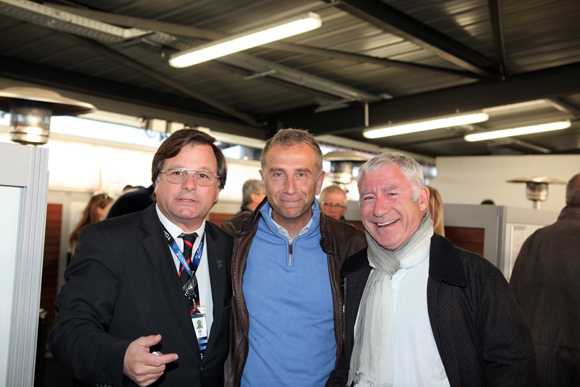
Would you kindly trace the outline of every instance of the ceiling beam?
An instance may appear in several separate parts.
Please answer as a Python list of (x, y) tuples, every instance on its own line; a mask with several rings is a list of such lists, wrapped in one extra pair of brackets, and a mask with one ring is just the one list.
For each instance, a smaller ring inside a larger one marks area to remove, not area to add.
[(557, 109), (563, 112), (570, 114), (576, 118), (580, 117), (580, 108), (570, 103), (562, 98), (555, 97), (553, 98), (547, 98), (547, 101), (553, 106)]
[(154, 80), (183, 94), (203, 102), (229, 115), (253, 126), (259, 126), (255, 118), (232, 107), (187, 87), (175, 80), (152, 69), (106, 46), (91, 40), (67, 34), (62, 35), (80, 45), (84, 45), (94, 52), (115, 61), (125, 67), (137, 72), (146, 77)]
[[(492, 71), (496, 67), (494, 62), (486, 57), (407, 15), (380, 0), (341, 0), (334, 6), (385, 31), (396, 35), (421, 47), (456, 65), (481, 77), (492, 80), (499, 78)], [(323, 0), (329, 3), (334, 3), (334, 0)]]
[[(400, 61), (316, 47), (278, 41), (263, 45), (265, 48), (320, 57), (372, 64), (387, 67), (393, 67), (411, 71), (420, 71), (453, 76), (463, 78), (480, 79), (481, 77), (470, 72)], [(50, 3), (42, 3), (50, 7), (102, 22), (129, 27), (147, 29), (171, 34), (210, 40), (217, 40), (227, 37), (227, 34), (199, 28), (122, 15), (73, 7)]]
[(227, 124), (240, 123), (222, 112), (195, 99), (179, 96), (158, 91), (120, 83), (55, 68), (22, 61), (0, 55), (0, 77), (21, 81), (48, 87), (52, 87), (79, 93), (91, 95), (115, 101), (121, 101), (137, 105), (146, 106), (160, 110), (171, 111), (187, 115), (193, 115), (223, 122)]
[[(552, 98), (571, 94), (580, 93), (580, 82), (570, 82), (571, 79), (580, 79), (580, 63), (567, 65), (516, 75), (503, 82), (480, 82), (429, 92), (392, 99), (369, 104), (369, 112), (370, 126), (375, 126), (452, 114), (458, 111), (465, 112), (479, 110), (485, 108), (546, 98)], [(301, 127), (310, 129), (315, 135), (332, 134), (337, 134), (364, 129), (364, 107), (350, 107), (348, 108), (315, 114), (304, 114), (299, 117), (288, 114), (285, 119), (280, 112), (275, 116), (280, 122), (283, 127)]]
[(503, 81), (507, 77), (508, 71), (506, 60), (505, 41), (503, 31), (503, 26), (501, 14), (501, 6), (499, 0), (488, 0), (490, 18), (494, 42), (496, 61), (499, 66), (499, 75)]
[(265, 74), (264, 75), (260, 75), (248, 70), (221, 62), (215, 61), (211, 63), (199, 64), (202, 66), (206, 66), (232, 73), (241, 75), (245, 77), (253, 77), (245, 81), (253, 81), (264, 82), (279, 87), (294, 91), (303, 95), (307, 95), (324, 99), (324, 100), (337, 101), (342, 101), (340, 97), (322, 92), (317, 90), (302, 86), (279, 79), (271, 77)]
[(323, 57), (377, 65), (384, 67), (393, 67), (411, 71), (420, 71), (453, 76), (464, 78), (481, 79), (481, 77), (466, 71), (461, 71), (439, 67), (419, 64), (388, 59), (334, 50), (302, 45), (283, 42), (274, 42), (263, 46), (267, 48), (271, 48), (283, 51), (297, 53), (307, 55)]

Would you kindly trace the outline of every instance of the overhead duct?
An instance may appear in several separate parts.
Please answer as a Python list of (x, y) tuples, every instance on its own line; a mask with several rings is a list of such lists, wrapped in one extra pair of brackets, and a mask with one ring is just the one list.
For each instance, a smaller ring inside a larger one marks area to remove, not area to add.
[(20, 20), (65, 32), (86, 37), (103, 42), (112, 43), (134, 38), (148, 34), (152, 31), (134, 28), (126, 29), (82, 17), (66, 12), (57, 10), (40, 4), (25, 0), (0, 0), (0, 13)]

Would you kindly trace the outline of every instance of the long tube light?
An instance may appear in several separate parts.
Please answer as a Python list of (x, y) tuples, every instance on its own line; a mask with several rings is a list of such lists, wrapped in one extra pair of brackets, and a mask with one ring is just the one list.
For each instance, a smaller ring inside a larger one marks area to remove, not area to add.
[(291, 18), (240, 34), (238, 34), (203, 45), (179, 52), (170, 56), (169, 62), (171, 66), (179, 68), (190, 66), (268, 43), (318, 28), (321, 26), (321, 19), (319, 15), (315, 13), (309, 12)]
[(470, 142), (486, 140), (507, 137), (523, 135), (542, 132), (565, 129), (571, 126), (570, 119), (565, 121), (562, 121), (538, 125), (523, 127), (502, 130), (487, 132), (471, 134), (464, 136), (465, 140)]
[(392, 125), (376, 128), (367, 129), (363, 131), (363, 136), (370, 139), (379, 138), (398, 135), (416, 132), (436, 129), (471, 124), (488, 120), (489, 116), (485, 113), (477, 112), (479, 113), (459, 114), (437, 118), (427, 121), (414, 121), (402, 124)]

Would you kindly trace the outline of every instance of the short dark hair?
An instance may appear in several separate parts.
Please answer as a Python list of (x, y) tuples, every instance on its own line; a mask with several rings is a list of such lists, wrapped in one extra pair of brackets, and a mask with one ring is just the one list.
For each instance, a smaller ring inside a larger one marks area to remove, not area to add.
[(566, 205), (580, 205), (580, 172), (571, 178), (568, 182), (566, 188)]
[(323, 170), (323, 156), (319, 146), (312, 134), (310, 134), (307, 130), (301, 129), (281, 129), (271, 138), (267, 141), (262, 152), (260, 160), (262, 169), (264, 168), (264, 164), (267, 153), (272, 145), (279, 145), (283, 147), (298, 146), (302, 144), (307, 144), (314, 150), (316, 157), (316, 164), (318, 168), (317, 177), (318, 178)]
[(220, 190), (224, 188), (227, 176), (227, 167), (225, 158), (220, 148), (214, 144), (216, 139), (208, 134), (196, 129), (182, 129), (175, 132), (161, 144), (154, 156), (152, 164), (152, 181), (154, 185), (158, 179), (164, 163), (166, 159), (172, 158), (178, 155), (183, 148), (190, 145), (207, 145), (211, 146), (215, 156), (217, 164), (217, 173), (219, 177), (217, 183)]

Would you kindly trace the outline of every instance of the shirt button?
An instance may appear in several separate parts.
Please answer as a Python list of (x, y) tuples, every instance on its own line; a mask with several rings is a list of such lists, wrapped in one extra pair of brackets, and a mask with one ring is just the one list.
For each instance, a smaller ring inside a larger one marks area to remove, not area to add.
[(202, 366), (201, 365), (200, 371), (203, 372), (204, 371), (204, 367)]

